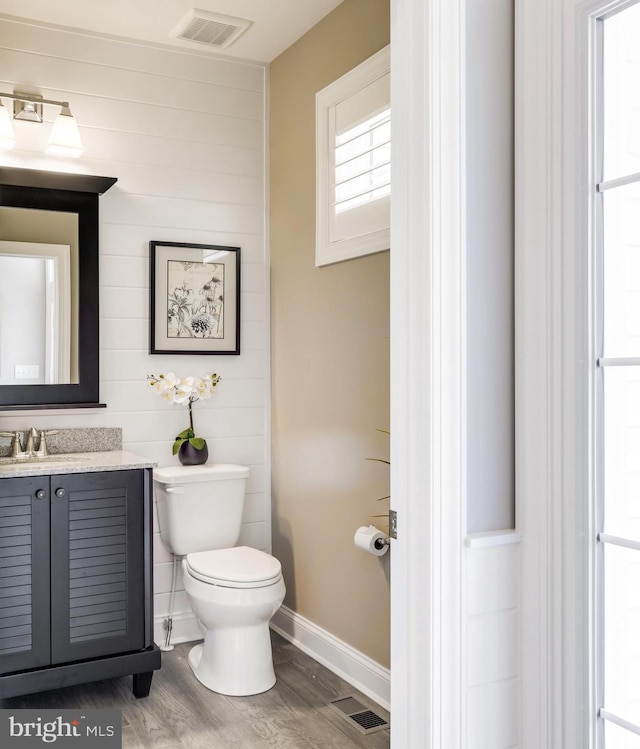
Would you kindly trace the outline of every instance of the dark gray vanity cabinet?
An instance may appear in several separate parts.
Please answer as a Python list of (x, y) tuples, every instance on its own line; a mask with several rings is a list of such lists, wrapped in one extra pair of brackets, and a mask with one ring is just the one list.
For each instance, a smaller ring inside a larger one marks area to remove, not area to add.
[(152, 561), (151, 478), (148, 468), (0, 479), (0, 698), (127, 674), (133, 674), (135, 696), (148, 695), (152, 672), (160, 666), (160, 654), (152, 639)]
[(50, 511), (48, 478), (9, 478), (0, 482), (0, 672), (4, 673), (50, 665)]

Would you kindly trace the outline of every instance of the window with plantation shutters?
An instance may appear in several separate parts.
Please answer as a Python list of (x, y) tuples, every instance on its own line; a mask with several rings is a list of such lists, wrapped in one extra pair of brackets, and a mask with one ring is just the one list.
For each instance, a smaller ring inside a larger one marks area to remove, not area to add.
[(377, 114), (337, 135), (335, 139), (335, 154), (334, 183), (335, 193), (334, 210), (336, 214), (354, 209), (390, 194), (390, 109)]
[(318, 93), (316, 100), (316, 265), (321, 266), (389, 249), (390, 202), (391, 132), (389, 51), (386, 47)]

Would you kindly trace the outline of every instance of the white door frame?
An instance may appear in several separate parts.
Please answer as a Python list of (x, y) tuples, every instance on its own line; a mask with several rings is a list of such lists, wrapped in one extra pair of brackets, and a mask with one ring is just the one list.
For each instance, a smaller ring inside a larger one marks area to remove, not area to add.
[(551, 660), (552, 639), (558, 632), (558, 603), (551, 594), (550, 585), (560, 548), (553, 520), (554, 508), (562, 506), (558, 473), (553, 471), (555, 456), (559, 451), (558, 436), (550, 406), (558, 377), (558, 360), (553, 358), (552, 340), (560, 331), (553, 326), (558, 320), (557, 256), (552, 253), (558, 245), (558, 224), (552, 205), (561, 198), (557, 177), (554, 182), (552, 159), (558, 155), (557, 139), (550, 124), (554, 111), (559, 118), (558, 90), (552, 91), (549, 82), (559, 37), (549, 35), (554, 25), (552, 1), (518, 0), (516, 4), (515, 56), (515, 315), (516, 445), (516, 518), (523, 537), (521, 546), (523, 577), (522, 616), (522, 677), (521, 734), (524, 748), (560, 747), (559, 737), (554, 730), (552, 686), (555, 680), (560, 693), (562, 674)]
[(515, 192), (516, 220), (515, 305), (516, 323), (516, 472), (517, 522), (522, 534), (522, 624), (521, 703), (523, 749), (591, 749), (594, 745), (591, 665), (593, 650), (592, 606), (594, 565), (592, 524), (595, 516), (589, 504), (594, 472), (588, 443), (593, 437), (593, 408), (589, 319), (593, 278), (592, 230), (589, 203), (590, 184), (589, 112), (590, 102), (589, 72), (589, 17), (601, 0), (516, 0)]
[(398, 540), (394, 542), (391, 575), (391, 666), (392, 746), (397, 749), (457, 749), (462, 741), (461, 555), (465, 523), (464, 406), (465, 381), (464, 236), (464, 3), (460, 0), (391, 0), (391, 97), (393, 140), (391, 231), (391, 456), (392, 508), (398, 512)]

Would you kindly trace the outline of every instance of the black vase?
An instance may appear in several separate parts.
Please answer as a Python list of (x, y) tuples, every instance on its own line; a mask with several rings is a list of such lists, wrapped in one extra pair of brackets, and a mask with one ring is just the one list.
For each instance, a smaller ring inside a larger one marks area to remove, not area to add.
[(208, 459), (208, 449), (206, 441), (204, 442), (204, 446), (200, 449), (195, 448), (187, 439), (180, 447), (178, 453), (178, 457), (182, 465), (202, 465), (206, 463)]

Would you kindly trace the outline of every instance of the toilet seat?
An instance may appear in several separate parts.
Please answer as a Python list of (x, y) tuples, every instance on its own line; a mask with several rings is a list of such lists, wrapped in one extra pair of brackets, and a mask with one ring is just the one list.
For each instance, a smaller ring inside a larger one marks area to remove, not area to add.
[(193, 553), (186, 555), (186, 566), (189, 573), (195, 578), (208, 584), (231, 588), (261, 588), (275, 584), (281, 577), (281, 566), (279, 561), (270, 555), (250, 547), (242, 546), (232, 548)]

